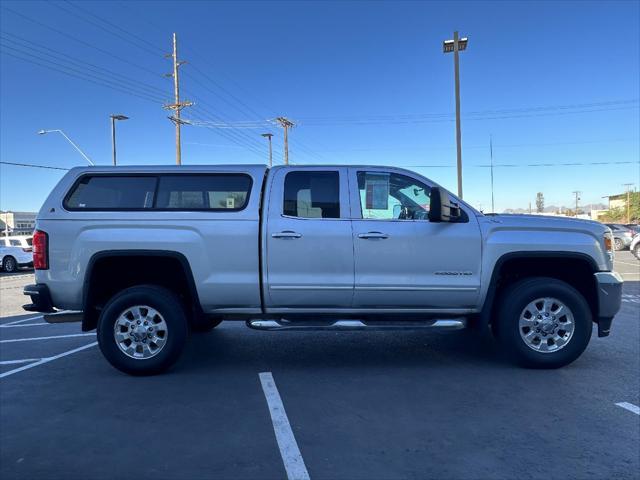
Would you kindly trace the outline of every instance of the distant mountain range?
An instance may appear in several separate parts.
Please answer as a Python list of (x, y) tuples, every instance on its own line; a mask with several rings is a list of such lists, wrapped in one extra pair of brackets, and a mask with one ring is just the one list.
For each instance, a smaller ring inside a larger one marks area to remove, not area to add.
[[(564, 212), (567, 210), (572, 210), (576, 207), (557, 206), (553, 205), (549, 205), (544, 208), (543, 213), (556, 213), (560, 211)], [(605, 210), (608, 208), (606, 204), (600, 203), (595, 203), (597, 204), (580, 205), (579, 209), (586, 211), (586, 209), (593, 210)], [(515, 209), (505, 209), (502, 213), (526, 214), (530, 213), (528, 208), (517, 208)], [(535, 205), (532, 205), (532, 212), (536, 212)]]

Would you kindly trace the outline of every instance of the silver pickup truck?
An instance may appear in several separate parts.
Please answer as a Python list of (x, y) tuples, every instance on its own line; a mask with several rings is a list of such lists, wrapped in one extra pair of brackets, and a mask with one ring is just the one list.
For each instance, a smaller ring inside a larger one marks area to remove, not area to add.
[(595, 322), (600, 337), (608, 335), (613, 317), (620, 308), (622, 279), (613, 269), (612, 231), (599, 223), (572, 219), (514, 215), (484, 215), (433, 182), (405, 169), (375, 166), (293, 166), (269, 168), (262, 165), (89, 167), (71, 169), (49, 195), (38, 215), (33, 243), (36, 284), (24, 288), (32, 303), (23, 308), (44, 313), (48, 321), (81, 319), (84, 332), (96, 329), (102, 353), (114, 367), (132, 374), (154, 374), (167, 368), (179, 357), (189, 331), (208, 331), (224, 320), (244, 320), (252, 328), (270, 330), (330, 330), (491, 328), (506, 352), (517, 362), (528, 367), (557, 368), (573, 361), (586, 349)]

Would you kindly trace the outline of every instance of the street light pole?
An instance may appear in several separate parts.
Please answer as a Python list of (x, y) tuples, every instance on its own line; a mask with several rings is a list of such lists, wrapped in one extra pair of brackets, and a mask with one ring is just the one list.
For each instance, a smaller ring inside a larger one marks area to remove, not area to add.
[(55, 130), (41, 130), (37, 132), (40, 135), (44, 135), (48, 133), (56, 132), (61, 134), (82, 156), (86, 159), (89, 164), (93, 166), (95, 165), (93, 161), (79, 148), (79, 146), (74, 143), (62, 130), (58, 129), (53, 129)]
[(126, 120), (130, 118), (124, 115), (115, 115), (110, 115), (111, 123), (112, 145), (112, 152), (113, 166), (116, 166), (116, 141), (115, 120)]
[(272, 140), (273, 134), (271, 133), (264, 133), (260, 135), (268, 139), (269, 147), (269, 166), (271, 169), (272, 165)]
[(462, 176), (461, 134), (460, 107), (460, 92), (459, 69), (459, 51), (465, 50), (468, 42), (468, 38), (459, 38), (459, 33), (455, 30), (453, 40), (447, 40), (443, 42), (443, 49), (444, 53), (454, 52), (454, 65), (455, 87), (456, 117), (456, 131), (457, 153), (457, 170), (458, 196), (463, 199)]

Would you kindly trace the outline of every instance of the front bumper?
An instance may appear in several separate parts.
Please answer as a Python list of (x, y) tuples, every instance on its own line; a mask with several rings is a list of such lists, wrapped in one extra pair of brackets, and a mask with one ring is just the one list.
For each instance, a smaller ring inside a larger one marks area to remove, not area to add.
[(598, 336), (603, 337), (608, 336), (613, 318), (621, 308), (623, 278), (616, 272), (599, 272), (594, 274), (595, 278), (598, 295), (598, 310), (596, 320), (598, 324)]
[(23, 305), (23, 309), (27, 311), (33, 312), (50, 313), (56, 311), (53, 307), (49, 290), (46, 284), (32, 284), (24, 287), (23, 291), (24, 295), (28, 295), (30, 298), (32, 303)]

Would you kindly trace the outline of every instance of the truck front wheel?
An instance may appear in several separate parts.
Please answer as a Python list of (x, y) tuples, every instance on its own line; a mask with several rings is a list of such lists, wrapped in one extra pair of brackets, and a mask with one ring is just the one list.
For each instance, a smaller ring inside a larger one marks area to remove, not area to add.
[(569, 364), (578, 358), (588, 345), (592, 330), (592, 317), (590, 309), (583, 296), (570, 285), (557, 279), (538, 277), (519, 281), (508, 287), (500, 297), (497, 322), (494, 329), (499, 341), (512, 359), (523, 366), (531, 368), (558, 368)]
[(100, 348), (103, 354), (112, 366), (126, 373), (134, 375), (150, 375), (159, 373), (169, 368), (178, 358), (185, 344), (188, 328), (186, 316), (179, 298), (172, 292), (164, 288), (151, 285), (146, 285), (128, 288), (118, 293), (110, 300), (102, 311), (97, 325), (97, 335)]

